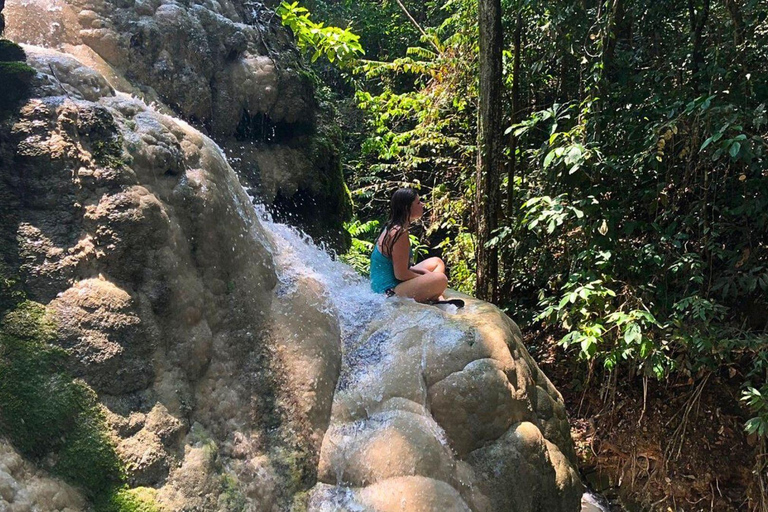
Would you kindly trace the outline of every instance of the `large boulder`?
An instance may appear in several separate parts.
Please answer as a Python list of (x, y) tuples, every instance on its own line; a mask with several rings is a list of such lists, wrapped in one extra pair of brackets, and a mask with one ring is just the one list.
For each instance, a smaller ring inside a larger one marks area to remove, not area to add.
[(57, 49), (71, 54), (98, 71), (113, 88), (155, 103), (166, 113), (175, 113), (215, 139), (228, 155), (234, 168), (264, 201), (275, 204), (277, 212), (301, 224), (339, 246), (344, 244), (340, 225), (350, 212), (333, 132), (315, 101), (313, 81), (303, 68), (290, 31), (282, 26), (274, 12), (259, 2), (193, 0), (184, 2), (169, 0), (7, 0), (5, 10), (8, 23), (7, 36), (19, 42)]
[(322, 444), (317, 484), (310, 497), (310, 510), (393, 510), (568, 511), (579, 510), (582, 490), (576, 467), (576, 458), (562, 398), (526, 351), (518, 327), (493, 305), (463, 296), (467, 304), (463, 310), (449, 312), (399, 299), (384, 307), (362, 333), (347, 340), (338, 389), (334, 398), (331, 421)]
[(277, 277), (270, 244), (248, 196), (216, 143), (185, 122), (162, 114), (142, 101), (114, 89), (100, 73), (71, 56), (47, 49), (25, 46), (29, 62), (38, 72), (31, 99), (0, 127), (0, 192), (5, 210), (0, 227), (3, 263), (21, 276), (29, 298), (44, 303), (57, 328), (55, 342), (68, 352), (71, 374), (84, 380), (97, 394), (131, 485), (157, 487), (157, 501), (171, 509), (213, 509), (228, 501), (261, 503), (264, 510), (282, 509), (316, 472), (319, 446), (328, 424), (340, 358), (339, 333), (335, 318), (325, 309), (319, 289), (276, 294)]

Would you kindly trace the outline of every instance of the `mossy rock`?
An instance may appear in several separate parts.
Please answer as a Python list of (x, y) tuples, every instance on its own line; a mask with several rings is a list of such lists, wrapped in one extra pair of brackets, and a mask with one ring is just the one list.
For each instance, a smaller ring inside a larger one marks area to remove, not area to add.
[(139, 487), (130, 489), (122, 487), (123, 488), (115, 488), (101, 499), (96, 502), (94, 507), (96, 512), (162, 512), (163, 509), (157, 504), (156, 500), (157, 490), (145, 487)]
[(230, 475), (226, 474), (221, 476), (222, 493), (219, 497), (219, 505), (222, 510), (235, 511), (247, 510), (248, 506), (248, 503), (246, 498), (239, 489), (236, 479)]
[(21, 46), (7, 39), (0, 39), (0, 61), (5, 62), (21, 61), (22, 62), (26, 60), (26, 55)]
[(36, 74), (35, 70), (23, 62), (0, 62), (0, 81), (3, 85), (3, 93), (0, 97), (0, 112), (8, 111), (19, 103), (22, 99), (26, 98), (30, 91), (32, 79)]
[(113, 444), (109, 436), (104, 417), (97, 403), (95, 393), (82, 381), (73, 379), (66, 371), (67, 352), (49, 344), (56, 334), (56, 328), (43, 305), (29, 301), (22, 301), (2, 318), (0, 333), (0, 434), (8, 438), (20, 452), (81, 489), (90, 497), (100, 495), (124, 479), (123, 472)]

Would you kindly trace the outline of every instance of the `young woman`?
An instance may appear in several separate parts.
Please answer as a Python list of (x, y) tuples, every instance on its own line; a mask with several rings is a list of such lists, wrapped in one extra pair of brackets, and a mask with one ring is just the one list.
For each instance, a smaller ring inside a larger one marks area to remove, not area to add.
[(431, 257), (412, 267), (409, 233), (410, 223), (423, 215), (424, 207), (416, 191), (409, 188), (401, 188), (393, 194), (390, 205), (390, 217), (383, 231), (377, 240), (371, 256), (370, 277), (373, 292), (412, 298), (420, 302), (441, 300), (447, 285), (444, 263), (439, 257)]

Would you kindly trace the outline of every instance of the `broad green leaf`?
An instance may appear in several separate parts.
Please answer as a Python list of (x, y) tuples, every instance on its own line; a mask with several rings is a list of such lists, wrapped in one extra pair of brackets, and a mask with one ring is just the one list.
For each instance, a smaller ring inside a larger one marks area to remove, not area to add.
[(552, 161), (555, 157), (555, 151), (550, 151), (546, 156), (543, 163), (543, 168), (547, 168), (551, 165)]

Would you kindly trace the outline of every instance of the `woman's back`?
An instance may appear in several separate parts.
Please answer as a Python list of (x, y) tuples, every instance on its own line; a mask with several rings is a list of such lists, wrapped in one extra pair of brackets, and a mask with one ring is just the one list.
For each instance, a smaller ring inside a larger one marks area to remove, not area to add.
[[(377, 293), (383, 293), (397, 286), (401, 281), (396, 278), (391, 254), (388, 256), (383, 253), (381, 247), (386, 251), (388, 246), (391, 252), (391, 247), (386, 242), (394, 237), (397, 231), (402, 228), (398, 226), (390, 230), (382, 232), (375, 244), (371, 256), (370, 273), (372, 290)], [(410, 258), (410, 249), (409, 251), (409, 260)]]

